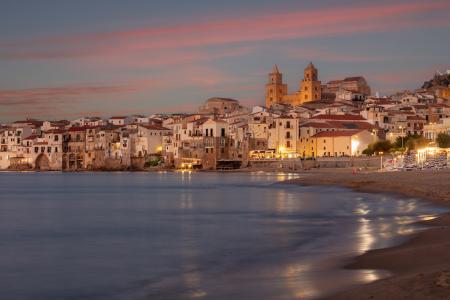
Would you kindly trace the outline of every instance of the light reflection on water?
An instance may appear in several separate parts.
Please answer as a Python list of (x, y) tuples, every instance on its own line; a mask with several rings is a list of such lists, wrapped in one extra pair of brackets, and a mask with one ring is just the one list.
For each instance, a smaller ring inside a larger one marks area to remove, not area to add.
[(431, 218), (443, 210), (414, 199), (396, 199), (387, 195), (370, 195), (333, 187), (303, 187), (272, 183), (295, 178), (296, 174), (268, 173), (228, 173), (162, 172), (158, 173), (96, 173), (68, 174), (54, 173), (0, 174), (0, 298), (9, 299), (224, 299), (308, 299), (318, 297), (353, 284), (370, 282), (386, 276), (386, 272), (370, 270), (345, 270), (340, 268), (343, 260), (371, 249), (384, 247), (400, 241), (397, 237), (413, 232), (412, 222)]

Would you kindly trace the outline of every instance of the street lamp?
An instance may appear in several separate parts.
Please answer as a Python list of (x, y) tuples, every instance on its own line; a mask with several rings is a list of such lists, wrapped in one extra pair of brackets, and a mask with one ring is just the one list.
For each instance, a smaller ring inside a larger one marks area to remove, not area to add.
[(402, 150), (404, 147), (404, 138), (403, 129), (404, 129), (401, 125), (399, 128), (401, 130), (401, 134), (402, 146)]

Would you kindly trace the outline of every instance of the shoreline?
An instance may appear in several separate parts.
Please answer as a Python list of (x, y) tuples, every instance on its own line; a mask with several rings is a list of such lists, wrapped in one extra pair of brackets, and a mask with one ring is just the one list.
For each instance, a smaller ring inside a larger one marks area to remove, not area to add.
[(371, 250), (361, 255), (355, 257), (343, 268), (350, 269), (375, 269), (388, 271), (393, 275), (368, 284), (355, 286), (323, 298), (326, 299), (448, 299), (450, 295), (450, 170), (434, 171), (386, 172), (362, 172), (353, 174), (351, 169), (324, 169), (309, 171), (299, 178), (286, 181), (287, 183), (311, 186), (331, 185), (345, 187), (357, 191), (371, 193), (387, 193), (410, 197), (420, 198), (441, 206), (449, 208), (449, 212), (444, 213), (433, 219), (418, 223), (430, 227), (413, 233), (406, 242), (396, 246), (380, 249)]

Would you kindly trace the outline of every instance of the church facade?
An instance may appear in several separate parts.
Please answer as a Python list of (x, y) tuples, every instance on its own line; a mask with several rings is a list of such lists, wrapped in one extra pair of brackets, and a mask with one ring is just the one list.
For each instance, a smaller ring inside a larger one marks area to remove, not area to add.
[(272, 71), (269, 75), (269, 80), (266, 86), (266, 107), (269, 108), (275, 104), (281, 103), (290, 104), (294, 106), (302, 104), (306, 102), (321, 100), (321, 81), (318, 80), (318, 71), (312, 63), (309, 63), (304, 72), (304, 77), (299, 84), (299, 90), (291, 94), (288, 94), (288, 85), (283, 83), (283, 76), (276, 65), (274, 67)]

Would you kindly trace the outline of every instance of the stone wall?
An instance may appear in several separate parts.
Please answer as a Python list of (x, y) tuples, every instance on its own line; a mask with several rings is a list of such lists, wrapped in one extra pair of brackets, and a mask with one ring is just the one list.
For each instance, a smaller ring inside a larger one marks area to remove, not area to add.
[[(249, 162), (249, 167), (259, 169), (288, 170), (296, 171), (298, 170), (316, 168), (349, 168), (353, 167), (358, 168), (381, 168), (381, 156), (375, 156), (373, 157), (342, 157), (318, 158), (314, 160), (287, 159), (281, 160), (266, 160), (256, 161), (254, 160)], [(383, 161), (393, 158), (390, 156), (383, 156)]]
[(146, 159), (143, 157), (132, 157), (131, 160), (131, 169), (134, 170), (143, 170), (145, 165)]

